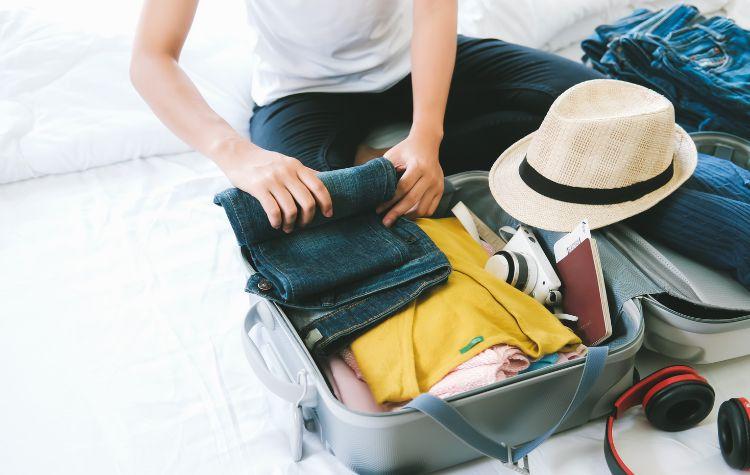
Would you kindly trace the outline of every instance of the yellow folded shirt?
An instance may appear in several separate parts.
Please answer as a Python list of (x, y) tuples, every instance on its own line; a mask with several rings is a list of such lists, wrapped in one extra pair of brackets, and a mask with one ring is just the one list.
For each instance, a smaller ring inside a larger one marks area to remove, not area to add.
[(485, 251), (464, 229), (456, 218), (420, 219), (415, 221), (446, 255), (453, 269), (445, 285), (437, 287), (421, 296), (404, 309), (359, 337), (352, 343), (351, 348), (364, 378), (378, 403), (407, 401), (426, 391), (454, 368), (491, 346), (500, 343), (518, 347), (532, 359), (551, 353), (572, 350), (582, 341), (543, 306), (535, 300), (484, 270), (488, 257)]

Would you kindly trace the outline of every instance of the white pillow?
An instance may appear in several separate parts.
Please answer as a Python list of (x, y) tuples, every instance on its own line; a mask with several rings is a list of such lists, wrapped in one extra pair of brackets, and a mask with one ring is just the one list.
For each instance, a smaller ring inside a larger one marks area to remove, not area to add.
[[(596, 26), (614, 21), (628, 14), (637, 8), (659, 9), (680, 3), (679, 0), (528, 0), (460, 0), (459, 19), (459, 31), (467, 36), (498, 38), (509, 42), (552, 51), (557, 51), (579, 42), (591, 34)], [(731, 0), (695, 0), (691, 2), (703, 12), (711, 13), (717, 12)], [(749, 0), (734, 0), (738, 2), (746, 2)]]
[[(621, 11), (627, 4), (629, 0), (568, 0), (564, 1), (554, 0), (462, 0), (459, 15), (459, 28), (462, 33), (470, 36), (500, 38), (506, 41), (536, 48), (552, 50), (567, 46), (571, 41), (567, 39), (563, 43), (554, 40), (584, 20), (594, 17), (606, 20), (608, 11), (619, 7)], [(576, 31), (575, 39), (585, 37), (592, 30), (587, 26), (584, 31)]]
[[(57, 173), (72, 172), (135, 158), (188, 151), (188, 147), (163, 126), (137, 94), (130, 83), (128, 69), (132, 41), (129, 35), (107, 36), (97, 32), (80, 30), (42, 19), (32, 11), (15, 9), (0, 12), (0, 183)], [(188, 41), (181, 62), (211, 105), (236, 129), (246, 131), (251, 108), (249, 60), (252, 46), (251, 39), (218, 33), (211, 38)]]

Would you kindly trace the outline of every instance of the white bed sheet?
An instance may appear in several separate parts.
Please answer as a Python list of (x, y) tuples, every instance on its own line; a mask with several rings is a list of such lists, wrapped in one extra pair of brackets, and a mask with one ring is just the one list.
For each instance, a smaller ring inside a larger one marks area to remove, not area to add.
[[(236, 257), (236, 244), (221, 209), (211, 203), (212, 194), (228, 184), (209, 161), (195, 153), (163, 155), (187, 149), (159, 125), (123, 80), (129, 46), (122, 35), (132, 26), (133, 8), (88, 0), (75, 0), (123, 22), (97, 23), (97, 31), (44, 29), (23, 12), (0, 9), (0, 77), (21, 79), (0, 82), (0, 182), (51, 173), (82, 169), (135, 157), (160, 155), (74, 173), (0, 185), (0, 472), (9, 474), (76, 473), (164, 474), (349, 473), (311, 437), (305, 439), (305, 459), (297, 464), (290, 461), (284, 404), (266, 393), (245, 362), (239, 339), (239, 325), (246, 309), (242, 268)], [(671, 436), (650, 431), (637, 410), (619, 426), (628, 431), (619, 437), (623, 455), (633, 462), (637, 473), (728, 473), (719, 456), (713, 419), (688, 432)], [(241, 131), (250, 109), (245, 62), (226, 73), (227, 59), (240, 57), (234, 47), (249, 47), (196, 36), (195, 47), (187, 47), (185, 59), (204, 94)], [(601, 445), (603, 424), (599, 421), (553, 438), (530, 456), (534, 474), (605, 472)], [(710, 366), (704, 371), (717, 389), (717, 400), (750, 393), (750, 358)], [(496, 461), (482, 460), (446, 471), (450, 473), (507, 473)], [(95, 35), (100, 61), (61, 48), (90, 40)], [(49, 16), (57, 18), (76, 11), (69, 2), (50, 2)], [(640, 364), (644, 372), (663, 362), (646, 353)], [(116, 98), (115, 108), (100, 107), (102, 98)], [(32, 107), (34, 122), (17, 120)], [(217, 13), (218, 25), (227, 19), (227, 11)], [(45, 69), (33, 70), (35, 54)], [(89, 96), (86, 89), (97, 87), (97, 96)], [(234, 8), (239, 0), (221, 0)], [(22, 76), (10, 75), (17, 66)], [(44, 87), (30, 87), (37, 80)]]
[[(212, 194), (228, 185), (208, 159), (193, 153), (121, 163), (74, 174), (54, 176), (0, 186), (0, 308), (0, 382), (0, 464), (4, 474), (72, 473), (173, 474), (349, 473), (314, 437), (306, 436), (304, 461), (292, 463), (286, 437), (286, 405), (265, 392), (245, 361), (238, 332), (246, 307), (242, 268), (236, 254), (236, 243), (221, 209), (211, 203)], [(624, 456), (633, 463), (636, 473), (730, 473), (719, 457), (713, 419), (686, 433), (668, 435), (649, 430), (639, 410), (619, 423), (618, 440)], [(605, 473), (602, 449), (603, 422), (597, 421), (553, 438), (530, 456), (534, 474)], [(717, 400), (750, 393), (750, 358), (707, 366), (703, 370), (717, 391)], [(499, 463), (486, 459), (450, 469), (446, 473), (507, 473)], [(646, 353), (639, 363), (642, 373), (666, 362)]]

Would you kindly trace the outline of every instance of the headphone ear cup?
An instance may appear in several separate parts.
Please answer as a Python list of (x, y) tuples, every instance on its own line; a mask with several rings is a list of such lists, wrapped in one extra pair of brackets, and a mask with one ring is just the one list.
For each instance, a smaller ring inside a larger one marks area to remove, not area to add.
[(746, 469), (750, 468), (750, 422), (748, 414), (739, 400), (735, 398), (724, 401), (720, 407), (717, 419), (719, 442), (723, 458), (730, 467), (737, 469)]
[(644, 406), (645, 413), (651, 424), (661, 430), (672, 432), (684, 430), (701, 422), (712, 411), (715, 395), (710, 385), (702, 381), (696, 380), (686, 380), (674, 383), (660, 390), (653, 395)]

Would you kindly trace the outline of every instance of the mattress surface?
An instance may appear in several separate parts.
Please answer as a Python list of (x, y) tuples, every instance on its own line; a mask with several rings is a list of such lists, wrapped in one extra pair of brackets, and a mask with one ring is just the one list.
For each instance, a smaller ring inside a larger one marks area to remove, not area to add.
[[(222, 210), (211, 203), (212, 194), (228, 185), (209, 160), (192, 153), (122, 163), (73, 174), (48, 177), (0, 186), (0, 260), (3, 264), (0, 273), (0, 380), (4, 381), (0, 409), (0, 456), (4, 473), (240, 474), (293, 473), (339, 474), (349, 472), (312, 437), (305, 438), (305, 458), (298, 465), (291, 462), (286, 430), (289, 422), (286, 404), (265, 392), (244, 359), (238, 333), (248, 303), (243, 290), (243, 267), (237, 256), (236, 243)], [(641, 410), (634, 410), (617, 426), (617, 442), (637, 473), (730, 473), (718, 451), (714, 414), (700, 426), (684, 433), (666, 434), (649, 429)], [(534, 474), (602, 473), (605, 469), (602, 449), (603, 421), (598, 421), (554, 437), (530, 455)], [(750, 393), (750, 357), (700, 368), (716, 389), (717, 401)], [(507, 473), (498, 462), (485, 459), (450, 469), (444, 473)], [(644, 351), (638, 364), (642, 374), (669, 362)]]

